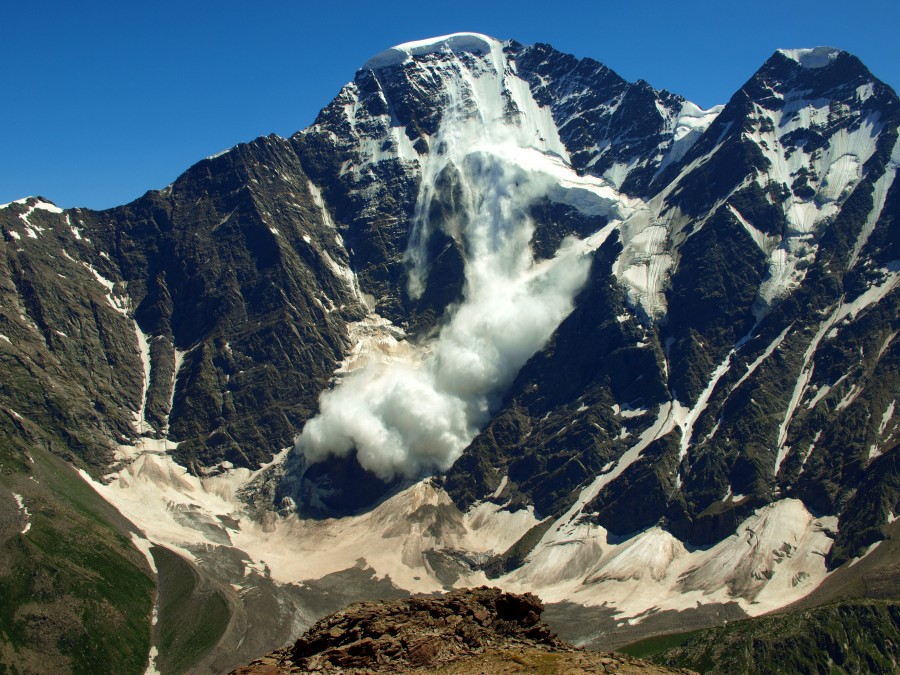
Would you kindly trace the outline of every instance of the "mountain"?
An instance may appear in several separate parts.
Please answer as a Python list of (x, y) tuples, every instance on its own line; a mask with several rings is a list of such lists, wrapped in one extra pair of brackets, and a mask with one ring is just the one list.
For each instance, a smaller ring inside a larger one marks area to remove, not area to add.
[[(155, 665), (163, 672), (227, 670), (285, 643), (318, 618), (352, 602), (489, 583), (546, 599), (548, 621), (570, 641), (605, 648), (675, 628), (699, 628), (776, 609), (808, 595), (885, 541), (900, 506), (898, 468), (898, 187), (900, 100), (854, 56), (832, 48), (778, 50), (726, 104), (707, 110), (643, 82), (628, 83), (597, 61), (467, 33), (397, 46), (371, 58), (309, 127), (287, 139), (269, 135), (199, 162), (166, 188), (109, 211), (62, 210), (36, 196), (0, 207), (0, 424), (3, 458), (0, 547), (30, 545), (37, 531), (52, 540), (64, 525), (37, 504), (51, 498), (60, 510), (73, 498), (40, 484), (54, 457), (64, 460), (119, 512), (78, 509), (91, 535), (110, 529), (145, 553), (146, 567), (134, 572), (156, 580)], [(31, 644), (26, 627), (91, 573), (77, 555), (46, 596), (13, 595), (0, 627), (9, 644)], [(85, 618), (52, 624), (60, 636)], [(5, 568), (2, 588), (19, 587)]]

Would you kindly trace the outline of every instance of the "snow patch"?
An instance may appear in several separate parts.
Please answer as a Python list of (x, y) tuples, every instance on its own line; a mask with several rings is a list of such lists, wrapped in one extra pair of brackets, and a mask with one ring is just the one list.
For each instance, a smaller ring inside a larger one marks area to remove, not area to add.
[(146, 421), (145, 419), (146, 401), (150, 386), (151, 376), (151, 368), (150, 349), (148, 336), (141, 330), (136, 320), (133, 320), (134, 328), (137, 341), (139, 355), (142, 363), (143, 381), (138, 411), (136, 411), (134, 422), (137, 433), (141, 435), (145, 432)]
[[(648, 612), (694, 608), (699, 604), (737, 602), (748, 614), (757, 615), (792, 602), (813, 590), (828, 574), (823, 560), (832, 543), (827, 533), (836, 526), (836, 518), (813, 518), (798, 500), (784, 500), (758, 510), (741, 525), (735, 535), (710, 548), (689, 551), (670, 534), (657, 526), (622, 540), (610, 537), (604, 528), (588, 524), (571, 512), (560, 518), (520, 569), (493, 582), (514, 592), (536, 591), (547, 602), (569, 601), (589, 606), (606, 606), (615, 609), (624, 620), (636, 621)], [(585, 570), (583, 554), (588, 549), (596, 560)]]
[(785, 328), (773, 342), (769, 344), (759, 357), (750, 364), (745, 372), (732, 388), (731, 392), (736, 391), (746, 379), (750, 377), (761, 364), (773, 354), (775, 350), (779, 347), (794, 324), (792, 323)]
[(892, 418), (894, 414), (895, 410), (896, 400), (892, 400), (885, 410), (882, 416), (878, 429), (878, 433), (881, 437), (886, 429), (888, 424)]
[(489, 53), (496, 47), (502, 46), (498, 41), (485, 35), (477, 33), (460, 32), (443, 36), (400, 44), (381, 52), (370, 59), (364, 66), (373, 70), (401, 64), (415, 57), (438, 53), (469, 53), (478, 55)]
[(128, 316), (128, 311), (130, 307), (130, 300), (127, 295), (120, 295), (114, 294), (116, 283), (106, 278), (92, 265), (86, 262), (82, 262), (82, 265), (90, 271), (98, 282), (107, 289), (106, 298), (110, 306), (116, 311), (124, 316)]
[(674, 119), (673, 128), (673, 142), (657, 170), (657, 175), (668, 166), (680, 160), (690, 149), (715, 120), (724, 108), (724, 105), (717, 105), (705, 110), (690, 101), (685, 101)]
[[(17, 204), (29, 206), (32, 211), (36, 209), (44, 210), (53, 213), (63, 213), (63, 210), (52, 203), (35, 197), (25, 197), (6, 204), (0, 204), (0, 209), (6, 208), (14, 204)], [(29, 202), (35, 202), (30, 205)]]
[(492, 495), (492, 498), (495, 499), (499, 498), (508, 483), (508, 476), (504, 475), (501, 480), (497, 488)]
[(804, 68), (813, 69), (823, 68), (829, 66), (842, 52), (838, 49), (831, 47), (822, 46), (818, 47), (805, 49), (779, 49), (778, 53), (796, 62)]
[(873, 187), (873, 205), (854, 244), (848, 264), (848, 268), (852, 268), (859, 259), (860, 253), (874, 230), (876, 224), (880, 218), (884, 207), (887, 194), (894, 182), (900, 161), (900, 138), (899, 136), (893, 147), (889, 161), (884, 173), (875, 183)]
[(30, 514), (22, 496), (22, 495), (15, 493), (11, 493), (16, 502), (19, 510), (26, 522), (26, 523), (20, 534), (25, 535), (31, 529)]
[[(150, 550), (154, 545), (152, 542), (145, 538), (141, 537), (132, 531), (131, 536), (132, 545), (142, 553), (147, 561), (149, 567), (150, 567), (154, 574), (158, 573), (155, 561)], [(154, 610), (154, 618), (156, 618), (156, 613)]]

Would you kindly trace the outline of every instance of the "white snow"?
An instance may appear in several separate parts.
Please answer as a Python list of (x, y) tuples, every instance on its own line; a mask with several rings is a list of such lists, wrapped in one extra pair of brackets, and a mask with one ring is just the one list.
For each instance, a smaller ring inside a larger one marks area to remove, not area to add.
[[(813, 518), (798, 500), (784, 500), (759, 510), (739, 527), (738, 533), (711, 548), (689, 551), (669, 533), (656, 526), (620, 542), (611, 539), (602, 527), (588, 525), (567, 515), (557, 521), (562, 529), (554, 539), (546, 536), (521, 569), (494, 582), (509, 590), (537, 592), (546, 602), (568, 601), (586, 605), (604, 605), (616, 609), (622, 617), (637, 620), (648, 611), (689, 609), (700, 603), (736, 601), (750, 615), (757, 615), (786, 604), (801, 597), (817, 586), (826, 575), (824, 557), (832, 543), (825, 531), (836, 526), (835, 518)], [(593, 566), (585, 572), (580, 554), (588, 548), (596, 557)], [(557, 533), (556, 525), (548, 532)]]
[(873, 206), (855, 242), (849, 261), (848, 267), (853, 267), (859, 258), (860, 253), (874, 230), (883, 210), (887, 194), (894, 182), (900, 161), (900, 136), (895, 143), (887, 166), (883, 175), (875, 182), (873, 190)]
[(885, 410), (882, 416), (878, 429), (878, 434), (883, 435), (886, 429), (888, 424), (892, 418), (894, 414), (895, 410), (896, 400), (892, 400)]
[(851, 567), (866, 557), (873, 552), (882, 544), (882, 540), (873, 543), (868, 546), (863, 554), (859, 556), (854, 558), (848, 563), (848, 567)]
[[(140, 536), (133, 532), (132, 531), (131, 536), (132, 544), (144, 555), (149, 567), (150, 567), (154, 574), (158, 573), (155, 561), (152, 555), (151, 550), (154, 544), (149, 540)], [(156, 613), (154, 610), (154, 622), (155, 624)]]
[(818, 47), (805, 49), (779, 49), (778, 52), (790, 59), (795, 61), (803, 67), (811, 69), (816, 69), (825, 67), (831, 64), (840, 54), (841, 50), (831, 47), (822, 46)]
[(717, 105), (705, 110), (690, 101), (685, 101), (674, 120), (673, 129), (673, 143), (657, 170), (657, 174), (669, 165), (681, 159), (724, 109), (724, 105)]
[[(802, 172), (811, 172), (807, 179), (812, 196), (797, 197), (790, 193), (783, 206), (788, 227), (775, 243), (732, 209), (732, 214), (738, 218), (769, 259), (767, 276), (760, 287), (754, 312), (759, 321), (775, 301), (791, 293), (805, 279), (806, 269), (817, 253), (816, 234), (819, 224), (834, 217), (861, 177), (862, 168), (875, 151), (875, 140), (882, 125), (879, 117), (865, 111), (846, 111), (859, 117), (858, 124), (847, 125), (834, 132), (825, 146), (814, 150), (802, 145), (790, 147), (787, 140), (795, 131), (828, 125), (832, 107), (831, 99), (807, 99), (805, 92), (791, 91), (781, 95), (773, 90), (772, 95), (783, 99), (777, 110), (769, 110), (758, 104), (754, 104), (757, 127), (744, 132), (744, 136), (755, 143), (768, 161), (768, 168), (756, 176), (759, 186), (766, 190), (770, 184), (791, 186)], [(883, 205), (883, 197), (896, 172), (896, 161), (876, 184), (876, 205), (854, 248), (853, 261), (865, 242)], [(817, 57), (830, 58), (827, 50), (796, 50), (785, 55), (804, 63), (813, 63)]]
[(0, 339), (5, 340), (6, 342), (11, 344), (11, 342), (10, 338), (3, 334), (0, 334)]
[(491, 52), (499, 43), (493, 38), (477, 33), (461, 32), (433, 38), (409, 42), (398, 45), (381, 52), (369, 60), (364, 67), (374, 69), (378, 69), (400, 64), (417, 56), (423, 56), (436, 53), (453, 53), (466, 52), (479, 55)]
[(837, 320), (839, 308), (831, 313), (820, 325), (804, 354), (802, 366), (783, 419), (780, 425), (776, 445), (776, 457), (773, 474), (777, 476), (780, 467), (790, 448), (785, 446), (789, 426), (796, 408), (803, 396), (811, 380), (815, 365), (812, 360), (820, 342), (824, 336)]
[[(356, 354), (376, 345), (375, 359), (354, 370), (342, 363), (338, 385), (322, 396), (319, 415), (307, 423), (296, 446), (313, 463), (331, 454), (343, 455), (353, 451), (364, 467), (385, 478), (398, 474), (412, 477), (449, 466), (487, 420), (493, 400), (503, 392), (524, 362), (540, 348), (573, 307), (573, 296), (585, 281), (592, 251), (603, 244), (628, 214), (642, 207), (641, 201), (623, 198), (608, 182), (573, 171), (549, 110), (536, 104), (527, 83), (517, 77), (500, 43), (492, 41), (472, 52), (469, 38), (460, 41), (469, 57), (462, 59), (453, 51), (456, 39), (403, 46), (397, 53), (421, 55), (440, 51), (449, 55), (423, 68), (420, 64), (409, 65), (408, 79), (429, 76), (446, 98), (444, 119), (429, 145), (442, 149), (423, 156), (395, 141), (387, 155), (407, 161), (411, 171), (422, 172), (407, 258), (410, 264), (409, 291), (414, 298), (423, 292), (429, 271), (428, 242), (432, 229), (440, 226), (448, 236), (465, 243), (465, 285), (463, 303), (451, 308), (438, 335), (425, 343), (409, 344), (395, 331), (385, 335), (371, 329), (387, 327), (381, 317), (372, 316), (350, 330), (358, 331)], [(529, 244), (534, 226), (530, 212), (533, 203), (546, 198), (610, 220), (604, 228), (582, 240), (567, 240), (550, 260), (535, 261)], [(429, 217), (441, 177), (452, 161), (463, 191), (459, 219), (432, 223)], [(381, 154), (364, 153), (371, 163), (388, 157), (380, 150), (388, 136), (405, 134), (385, 116), (383, 132), (366, 137)], [(359, 100), (352, 87), (345, 90), (345, 112), (351, 125), (357, 117)], [(379, 345), (358, 341), (369, 334)], [(336, 275), (342, 267), (330, 261)], [(392, 358), (383, 360), (385, 346)], [(354, 277), (347, 269), (348, 285)]]
[(98, 282), (108, 290), (105, 296), (109, 304), (114, 310), (127, 317), (130, 306), (130, 300), (126, 294), (118, 295), (114, 293), (115, 289), (116, 283), (106, 278), (92, 265), (86, 262), (82, 262), (82, 265), (90, 271)]
[[(863, 309), (872, 304), (877, 303), (900, 284), (900, 265), (893, 265), (889, 268), (882, 268), (882, 283), (872, 285), (864, 292), (850, 302), (846, 302), (842, 299), (821, 323), (805, 352), (800, 374), (796, 383), (784, 418), (779, 428), (776, 447), (776, 459), (773, 473), (777, 475), (779, 468), (790, 448), (785, 446), (789, 426), (797, 406), (807, 390), (813, 374), (815, 364), (813, 358), (821, 341), (834, 325), (845, 319), (853, 320)], [(847, 405), (853, 401), (845, 399)]]
[(814, 437), (812, 441), (803, 456), (802, 460), (801, 469), (801, 475), (804, 470), (807, 462), (809, 458), (812, 454), (822, 434), (822, 430), (819, 430)]
[(499, 498), (508, 483), (508, 476), (504, 475), (501, 480), (498, 486), (492, 495), (492, 498), (495, 499)]
[(146, 399), (149, 391), (151, 376), (151, 365), (149, 341), (148, 337), (140, 328), (136, 320), (133, 320), (134, 328), (135, 333), (142, 365), (143, 378), (143, 382), (138, 411), (135, 414), (135, 428), (138, 434), (143, 434), (147, 423), (145, 419)]
[(27, 534), (30, 529), (31, 529), (30, 514), (21, 494), (13, 493), (12, 494), (22, 515), (25, 519), (26, 523), (20, 534)]
[(171, 385), (171, 391), (168, 408), (169, 412), (166, 417), (166, 423), (162, 433), (167, 436), (169, 432), (169, 419), (174, 402), (179, 374), (184, 361), (184, 356), (192, 350), (179, 350), (173, 347), (174, 355), (174, 368)]
[(712, 373), (709, 381), (692, 408), (688, 408), (676, 400), (673, 404), (673, 412), (675, 421), (681, 429), (680, 451), (679, 462), (683, 461), (687, 454), (693, 434), (693, 427), (699, 417), (706, 408), (710, 398), (720, 380), (730, 368), (732, 356), (746, 343), (750, 336), (749, 334), (737, 343), (728, 353)]
[(853, 403), (853, 402), (862, 390), (861, 386), (857, 384), (853, 384), (841, 400), (835, 407), (835, 412), (840, 411), (846, 408)]
[[(173, 462), (164, 449), (172, 444), (143, 438), (134, 448), (123, 448), (122, 455), (130, 464), (108, 478), (109, 484), (94, 483), (86, 473), (81, 473), (93, 488), (145, 531), (147, 540), (165, 545), (194, 560), (192, 549), (218, 543), (208, 538), (220, 515), (235, 518), (238, 529), (226, 532), (232, 544), (249, 555), (249, 566), (265, 563), (276, 582), (296, 583), (354, 566), (362, 555), (381, 577), (388, 573), (394, 582), (407, 589), (426, 592), (435, 591), (441, 586), (426, 568), (423, 552), (430, 548), (451, 548), (491, 554), (505, 551), (537, 522), (529, 508), (511, 513), (494, 504), (484, 503), (465, 514), (458, 513), (447, 495), (425, 481), (412, 486), (366, 514), (351, 518), (303, 521), (292, 515), (284, 518), (274, 516), (263, 523), (251, 520), (236, 497), (236, 491), (260, 474), (246, 469), (231, 469), (215, 476), (197, 477)], [(451, 518), (444, 529), (435, 525), (444, 515)], [(281, 462), (288, 452), (286, 448), (273, 462)], [(180, 515), (187, 512), (193, 515), (189, 520)]]
[(814, 393), (807, 404), (807, 409), (813, 409), (823, 398), (829, 394), (831, 390), (838, 386), (842, 381), (848, 377), (849, 373), (846, 373), (831, 385), (821, 385)]
[(792, 322), (767, 347), (748, 367), (746, 371), (731, 389), (731, 392), (736, 391), (747, 378), (751, 376), (754, 371), (767, 359), (771, 356), (774, 351), (779, 347), (794, 324)]
[[(700, 564), (691, 567), (679, 581), (688, 590), (700, 589), (713, 591), (724, 584), (731, 593), (755, 602), (750, 614), (756, 614), (784, 604), (791, 598), (797, 598), (810, 591), (825, 574), (824, 557), (832, 543), (824, 531), (837, 520), (830, 518), (815, 519), (798, 500), (787, 499), (762, 508), (730, 537), (711, 549)], [(805, 578), (797, 579), (800, 572), (807, 574)]]
[(744, 228), (746, 232), (750, 235), (754, 242), (765, 255), (769, 256), (773, 254), (780, 240), (779, 236), (766, 234), (747, 221), (739, 211), (729, 203), (727, 207), (730, 212)]
[(14, 204), (28, 205), (28, 200), (35, 200), (34, 204), (30, 205), (30, 210), (40, 209), (48, 211), (52, 213), (62, 213), (64, 210), (51, 203), (41, 200), (35, 197), (25, 197), (6, 204), (0, 204), (0, 209), (6, 208)]
[(659, 408), (656, 420), (642, 432), (636, 443), (627, 450), (617, 461), (613, 470), (603, 473), (595, 479), (582, 495), (569, 512), (573, 515), (577, 512), (573, 509), (580, 509), (607, 485), (617, 478), (635, 461), (639, 458), (644, 449), (654, 441), (668, 433), (676, 425), (676, 418), (674, 411), (675, 403), (663, 403)]
[(639, 308), (650, 318), (657, 318), (664, 315), (666, 306), (664, 289), (673, 261), (668, 245), (669, 230), (665, 225), (661, 224), (649, 209), (644, 208), (633, 211), (620, 226), (620, 233), (623, 249), (615, 263), (613, 271), (617, 278), (626, 288), (629, 302), (632, 307)]
[[(38, 239), (40, 233), (44, 232), (45, 228), (31, 222), (29, 218), (32, 213), (36, 210), (42, 210), (58, 214), (63, 213), (63, 210), (51, 203), (40, 200), (32, 197), (28, 197), (6, 204), (0, 206), (0, 208), (5, 208), (15, 204), (19, 204), (28, 206), (28, 210), (24, 213), (19, 213), (18, 216), (22, 221), (27, 237), (33, 239)], [(16, 239), (21, 241), (21, 237), (16, 231), (8, 230), (9, 234)], [(35, 202), (28, 205), (29, 201)]]
[[(193, 559), (193, 551), (219, 543), (210, 533), (224, 515), (238, 522), (225, 536), (247, 556), (247, 571), (266, 569), (278, 583), (299, 583), (357, 565), (360, 556), (379, 578), (387, 576), (400, 587), (415, 592), (434, 592), (444, 587), (424, 557), (427, 550), (466, 551), (477, 560), (505, 551), (538, 521), (529, 507), (512, 513), (491, 502), (480, 503), (466, 513), (459, 513), (446, 494), (426, 480), (415, 484), (365, 514), (341, 519), (309, 520), (272, 514), (260, 523), (249, 517), (235, 493), (260, 474), (232, 468), (216, 476), (196, 477), (174, 463), (166, 453), (174, 444), (142, 438), (135, 447), (122, 449), (121, 457), (128, 465), (109, 477), (109, 484), (91, 482), (92, 487), (147, 533), (135, 545), (146, 553), (155, 541)], [(815, 519), (796, 500), (784, 500), (759, 510), (740, 527), (736, 535), (711, 548), (690, 551), (658, 526), (621, 541), (610, 537), (604, 529), (581, 518), (582, 509), (654, 439), (674, 427), (669, 405), (661, 406), (656, 419), (611, 473), (600, 477), (582, 491), (573, 507), (553, 524), (521, 568), (497, 580), (489, 580), (480, 572), (463, 574), (455, 585), (470, 586), (488, 582), (516, 592), (534, 591), (549, 602), (566, 600), (586, 605), (608, 604), (624, 618), (638, 619), (648, 611), (696, 607), (696, 603), (735, 601), (750, 614), (760, 614), (805, 595), (825, 577), (824, 556), (831, 544), (824, 531), (835, 527), (834, 519)], [(287, 456), (284, 450), (275, 463)]]
[[(160, 671), (157, 669), (156, 660), (159, 654), (157, 646), (152, 645), (147, 658), (149, 659), (147, 668), (144, 673), (144, 675), (161, 675)], [(156, 618), (158, 609), (155, 606), (154, 611), (154, 618)]]

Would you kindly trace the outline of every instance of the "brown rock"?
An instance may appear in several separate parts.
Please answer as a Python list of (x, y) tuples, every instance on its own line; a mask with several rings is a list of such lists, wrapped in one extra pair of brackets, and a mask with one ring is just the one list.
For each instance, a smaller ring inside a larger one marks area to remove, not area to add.
[(384, 603), (359, 603), (316, 623), (291, 647), (274, 653), (235, 672), (244, 675), (284, 675), (295, 672), (362, 673), (456, 673), (468, 675), (475, 673), (604, 673), (669, 673), (676, 672), (622, 656), (585, 652), (557, 638), (540, 619), (544, 604), (533, 594), (516, 595), (496, 588), (458, 589), (442, 597), (422, 596)]

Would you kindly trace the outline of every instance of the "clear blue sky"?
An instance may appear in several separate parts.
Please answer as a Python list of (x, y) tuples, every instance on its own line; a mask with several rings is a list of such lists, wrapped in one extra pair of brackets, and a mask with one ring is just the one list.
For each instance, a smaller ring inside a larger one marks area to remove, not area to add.
[(160, 189), (201, 158), (269, 132), (286, 136), (306, 126), (371, 55), (397, 43), (459, 31), (474, 31), (525, 43), (548, 42), (561, 50), (598, 59), (629, 80), (641, 79), (683, 95), (704, 107), (726, 101), (776, 48), (830, 45), (856, 53), (874, 74), (896, 89), (900, 88), (900, 4), (894, 0), (799, 0), (727, 2), (583, 1), (562, 3), (498, 0), (422, 2), (226, 0), (131, 2), (17, 0), (0, 9), (0, 92), (0, 203), (38, 193), (63, 206), (109, 207), (130, 201), (149, 189)]

